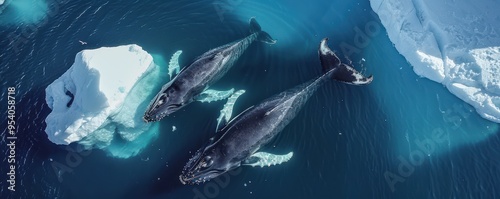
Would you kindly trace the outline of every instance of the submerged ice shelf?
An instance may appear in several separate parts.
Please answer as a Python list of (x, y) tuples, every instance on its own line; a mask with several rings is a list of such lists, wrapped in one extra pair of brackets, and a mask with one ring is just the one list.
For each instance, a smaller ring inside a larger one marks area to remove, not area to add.
[(390, 39), (398, 50), (414, 68), (415, 73), (442, 84), (452, 93), (473, 106), (482, 117), (500, 124), (500, 74), (500, 34), (500, 16), (496, 10), (500, 5), (497, 1), (482, 0), (473, 2), (465, 1), (437, 1), (407, 0), (403, 1), (391, 0), (370, 0), (371, 6), (379, 16), (388, 33)]
[(91, 147), (97, 147), (109, 152), (112, 156), (126, 158), (134, 155), (144, 148), (157, 133), (157, 128), (142, 121), (142, 116), (148, 101), (162, 85), (164, 79), (168, 79), (154, 62), (152, 56), (137, 45), (126, 45), (115, 47), (107, 47), (91, 50), (85, 50), (77, 54), (74, 63), (65, 73), (46, 88), (46, 101), (52, 111), (46, 118), (47, 125), (46, 130), (49, 140), (56, 144), (69, 144), (75, 142)]
[(5, 1), (6, 0), (0, 0), (0, 15), (2, 13), (6, 6)]
[(48, 3), (44, 0), (0, 0), (0, 26), (23, 25), (32, 25), (32, 28), (38, 27), (39, 23), (44, 23), (43, 21), (48, 15), (52, 14), (56, 14), (57, 10), (53, 8), (58, 6), (49, 7)]

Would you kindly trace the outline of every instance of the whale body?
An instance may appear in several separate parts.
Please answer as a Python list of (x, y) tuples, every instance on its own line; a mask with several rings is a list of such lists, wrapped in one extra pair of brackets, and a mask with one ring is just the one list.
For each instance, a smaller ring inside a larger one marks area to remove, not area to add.
[[(184, 168), (179, 180), (184, 184), (190, 184), (204, 182), (242, 165), (260, 165), (271, 164), (269, 159), (279, 159), (284, 157), (271, 154), (265, 154), (266, 157), (271, 157), (264, 160), (262, 152), (258, 152), (261, 147), (266, 144), (278, 134), (286, 125), (290, 123), (315, 91), (324, 83), (332, 78), (338, 81), (349, 84), (358, 85), (363, 85), (371, 83), (373, 79), (373, 76), (366, 77), (351, 67), (341, 62), (339, 58), (331, 51), (327, 44), (327, 38), (322, 40), (318, 51), (321, 64), (324, 70), (324, 74), (307, 82), (285, 91), (267, 99), (255, 106), (249, 108), (230, 121), (221, 129), (217, 133), (214, 137), (191, 158)], [(290, 156), (284, 156), (289, 159)]]
[(271, 44), (276, 43), (267, 32), (262, 31), (260, 26), (254, 18), (250, 18), (250, 35), (242, 39), (219, 47), (211, 50), (203, 54), (197, 58), (188, 66), (183, 68), (176, 77), (169, 82), (165, 84), (149, 105), (143, 117), (145, 122), (149, 122), (158, 121), (184, 107), (194, 101), (199, 99), (202, 93), (210, 86), (223, 77), (250, 45), (255, 41), (259, 41)]

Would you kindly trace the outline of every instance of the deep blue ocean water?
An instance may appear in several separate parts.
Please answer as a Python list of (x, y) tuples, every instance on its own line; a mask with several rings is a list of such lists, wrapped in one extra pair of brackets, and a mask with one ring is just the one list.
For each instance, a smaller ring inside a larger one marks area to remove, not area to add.
[[(0, 16), (0, 75), (2, 79), (1, 103), (2, 123), (0, 198), (498, 198), (500, 194), (500, 158), (498, 125), (480, 118), (471, 107), (451, 94), (441, 85), (415, 75), (411, 67), (392, 45), (378, 19), (372, 12), (368, 1), (332, 1), (320, 0), (309, 2), (280, 0), (271, 2), (238, 0), (174, 1), (103, 1), (23, 0), (7, 5)], [(71, 65), (77, 52), (87, 49), (136, 43), (153, 55), (157, 64), (166, 66), (162, 59), (167, 60), (176, 50), (183, 50), (181, 66), (208, 50), (246, 36), (248, 32), (248, 19), (253, 16), (279, 42), (275, 45), (253, 44), (230, 72), (212, 88), (219, 89), (239, 88), (247, 91), (237, 102), (234, 111), (238, 113), (272, 95), (311, 79), (321, 74), (316, 49), (322, 37), (329, 37), (331, 47), (346, 61), (350, 60), (359, 69), (374, 76), (374, 82), (368, 86), (358, 87), (332, 82), (321, 87), (291, 124), (266, 147), (266, 151), (278, 153), (295, 152), (292, 160), (282, 165), (266, 168), (243, 167), (234, 174), (198, 186), (184, 186), (177, 180), (182, 168), (195, 150), (211, 137), (223, 102), (207, 104), (195, 103), (161, 122), (159, 136), (138, 156), (127, 159), (114, 158), (99, 150), (79, 151), (79, 145), (57, 146), (46, 139), (44, 119), (51, 111), (45, 103), (45, 87), (66, 71)], [(16, 192), (9, 191), (5, 178), (8, 171), (6, 153), (7, 87), (16, 86), (18, 137), (16, 145), (17, 163)], [(53, 168), (55, 162), (68, 166), (71, 172), (57, 174)], [(361, 31), (367, 36), (358, 41)], [(87, 45), (81, 45), (77, 40), (87, 41)], [(177, 127), (178, 131), (171, 132), (172, 125)]]

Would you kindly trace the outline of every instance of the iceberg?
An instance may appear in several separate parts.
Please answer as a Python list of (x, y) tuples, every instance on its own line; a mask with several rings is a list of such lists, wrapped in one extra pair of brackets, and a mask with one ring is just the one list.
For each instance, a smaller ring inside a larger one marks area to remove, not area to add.
[(391, 40), (400, 54), (404, 56), (413, 67), (414, 72), (419, 75), (442, 84), (452, 93), (475, 108), (481, 117), (500, 124), (500, 34), (500, 14), (496, 11), (500, 6), (500, 2), (488, 0), (470, 1), (453, 1), (447, 0), (443, 1), (403, 0), (370, 0), (371, 7), (377, 13)]
[(125, 45), (116, 47), (106, 47), (90, 50), (83, 50), (76, 55), (74, 64), (65, 73), (46, 88), (46, 102), (52, 111), (45, 120), (47, 124), (46, 132), (50, 141), (56, 144), (65, 145), (76, 142), (89, 148), (96, 147), (105, 150), (112, 156), (126, 158), (138, 154), (158, 132), (158, 124), (149, 124), (142, 121), (142, 115), (150, 99), (168, 79), (168, 73), (162, 70), (153, 62), (153, 57), (137, 45)]

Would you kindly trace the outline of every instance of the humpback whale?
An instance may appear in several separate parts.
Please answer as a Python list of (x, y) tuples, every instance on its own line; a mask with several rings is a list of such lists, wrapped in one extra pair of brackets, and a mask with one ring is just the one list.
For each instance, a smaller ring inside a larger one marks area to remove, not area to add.
[(324, 71), (322, 75), (307, 82), (285, 91), (267, 99), (255, 106), (250, 107), (228, 122), (220, 129), (216, 130), (216, 135), (210, 139), (206, 145), (197, 151), (184, 167), (180, 179), (181, 183), (186, 184), (196, 184), (204, 182), (214, 178), (228, 171), (243, 165), (255, 166), (272, 165), (280, 164), (289, 160), (293, 154), (292, 152), (285, 155), (276, 155), (264, 152), (259, 152), (260, 148), (272, 139), (294, 118), (318, 87), (330, 79), (334, 79), (341, 82), (354, 85), (363, 85), (371, 83), (373, 79), (373, 76), (366, 77), (357, 71), (352, 67), (342, 63), (332, 50), (328, 47), (327, 43), (328, 39), (326, 38), (321, 41), (318, 52), (320, 61)]
[[(255, 41), (259, 41), (271, 44), (276, 42), (269, 34), (261, 30), (260, 26), (254, 18), (250, 18), (250, 35), (240, 40), (215, 48), (203, 54), (197, 58), (188, 66), (183, 68), (172, 80), (165, 84), (159, 92), (150, 103), (143, 117), (145, 122), (151, 122), (158, 121), (182, 108), (196, 100), (201, 101), (212, 101), (218, 98), (219, 93), (212, 91), (204, 93), (210, 86), (224, 76), (227, 72), (250, 45)], [(177, 57), (180, 53), (176, 53)]]

